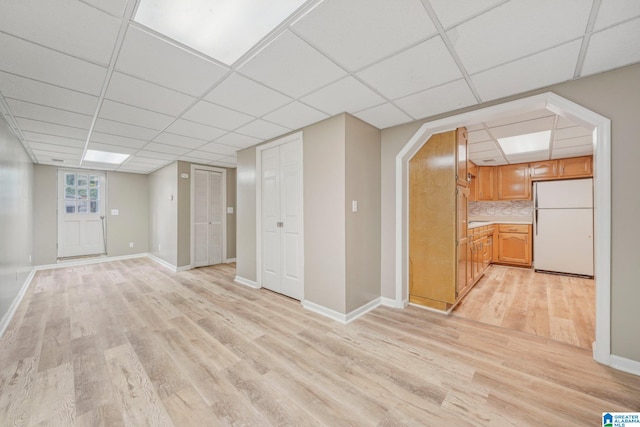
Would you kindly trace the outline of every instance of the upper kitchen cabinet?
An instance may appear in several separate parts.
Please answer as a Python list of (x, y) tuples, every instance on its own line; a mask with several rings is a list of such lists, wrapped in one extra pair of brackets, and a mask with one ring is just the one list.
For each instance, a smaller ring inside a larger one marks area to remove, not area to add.
[(592, 156), (585, 156), (583, 157), (578, 157), (561, 159), (557, 162), (559, 162), (559, 175), (566, 178), (581, 177), (588, 177), (592, 176)]
[(529, 163), (523, 164), (514, 164), (497, 167), (498, 200), (531, 200), (531, 187), (529, 171)]
[(457, 184), (466, 187), (469, 185), (468, 167), (468, 137), (466, 128), (462, 127), (456, 130), (456, 156), (457, 160), (456, 169), (456, 174)]
[(477, 180), (478, 167), (472, 162), (468, 163), (469, 187), (469, 194), (468, 201), (478, 201), (478, 191), (477, 187), (478, 179)]
[(497, 200), (496, 171), (496, 167), (479, 166), (477, 169), (477, 176), (476, 193), (478, 201), (488, 201)]
[(555, 178), (558, 174), (558, 160), (547, 160), (545, 161), (540, 161), (531, 163), (530, 170), (530, 176), (531, 180)]

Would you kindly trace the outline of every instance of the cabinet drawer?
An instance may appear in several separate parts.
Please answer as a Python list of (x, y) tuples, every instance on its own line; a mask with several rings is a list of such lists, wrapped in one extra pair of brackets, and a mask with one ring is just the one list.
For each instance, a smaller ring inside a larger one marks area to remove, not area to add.
[(512, 233), (528, 233), (529, 225), (525, 224), (499, 224), (499, 229), (497, 230), (501, 233), (505, 232)]

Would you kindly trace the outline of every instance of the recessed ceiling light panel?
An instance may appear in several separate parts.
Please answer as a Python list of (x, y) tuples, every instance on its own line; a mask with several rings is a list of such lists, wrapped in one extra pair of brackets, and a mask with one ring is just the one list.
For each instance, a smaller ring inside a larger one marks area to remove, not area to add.
[(547, 150), (549, 149), (551, 131), (542, 131), (544, 132), (539, 132), (497, 139), (505, 155), (533, 152)]
[(103, 163), (114, 164), (119, 164), (123, 163), (126, 159), (130, 157), (129, 155), (125, 154), (110, 152), (101, 151), (95, 150), (87, 150), (83, 160), (86, 161)]
[(305, 0), (145, 0), (140, 0), (134, 19), (137, 22), (230, 66), (301, 6)]

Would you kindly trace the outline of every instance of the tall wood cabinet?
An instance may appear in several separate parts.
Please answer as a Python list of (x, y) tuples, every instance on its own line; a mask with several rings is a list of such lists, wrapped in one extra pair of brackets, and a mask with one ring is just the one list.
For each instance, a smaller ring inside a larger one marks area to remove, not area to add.
[[(459, 178), (463, 169), (466, 178), (466, 166), (461, 165), (459, 154), (463, 151), (466, 160), (466, 129), (464, 134), (458, 130), (433, 135), (414, 156), (409, 162), (409, 298), (410, 302), (445, 311), (455, 304), (458, 294), (466, 285), (466, 273), (467, 205), (468, 189)], [(465, 143), (460, 142), (463, 134)], [(464, 184), (469, 184), (465, 178)]]

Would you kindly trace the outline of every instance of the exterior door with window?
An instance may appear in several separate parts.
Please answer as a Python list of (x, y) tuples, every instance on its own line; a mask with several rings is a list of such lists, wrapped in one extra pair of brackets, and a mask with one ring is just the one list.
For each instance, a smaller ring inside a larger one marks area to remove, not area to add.
[(106, 254), (106, 239), (104, 225), (105, 174), (100, 172), (64, 170), (60, 169), (58, 173), (58, 258), (92, 255)]

